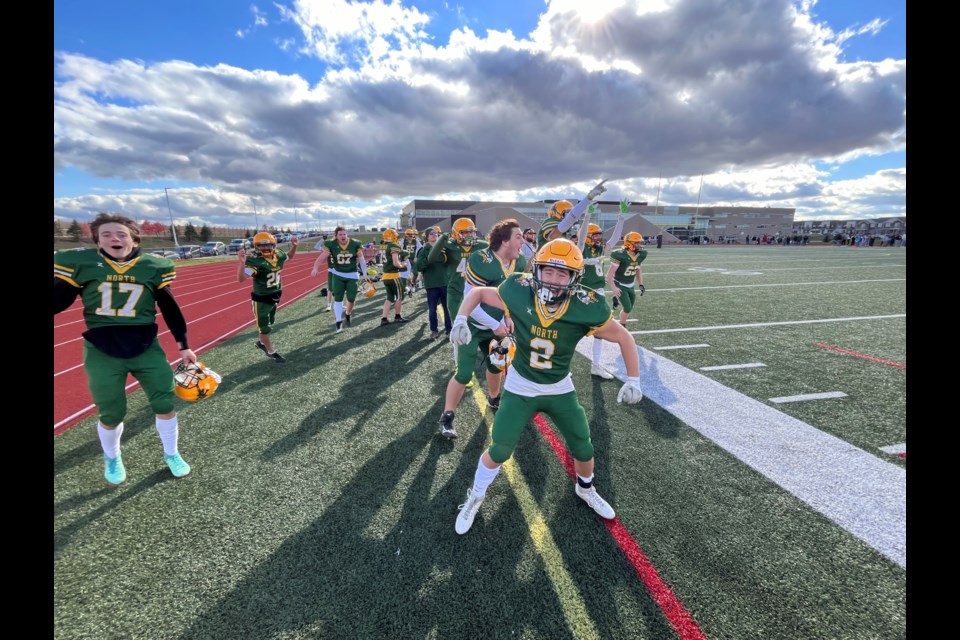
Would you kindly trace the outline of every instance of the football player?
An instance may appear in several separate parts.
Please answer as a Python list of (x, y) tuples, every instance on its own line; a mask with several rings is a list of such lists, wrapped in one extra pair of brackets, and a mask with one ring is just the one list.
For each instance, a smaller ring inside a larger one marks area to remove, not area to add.
[[(356, 300), (360, 273), (366, 274), (367, 266), (363, 253), (363, 245), (357, 240), (348, 238), (347, 230), (339, 225), (335, 230), (334, 239), (323, 242), (321, 252), (314, 264), (310, 275), (316, 277), (324, 260), (328, 260), (328, 286), (334, 298), (333, 308), (335, 317), (336, 333), (341, 333), (344, 325), (350, 327), (352, 311)], [(363, 274), (362, 279), (367, 280), (367, 276)], [(347, 301), (344, 308), (344, 296)]]
[(248, 278), (252, 278), (253, 282), (251, 295), (252, 307), (258, 331), (258, 340), (255, 346), (263, 352), (276, 363), (285, 363), (286, 359), (273, 348), (270, 336), (275, 319), (277, 307), (282, 295), (281, 272), (287, 261), (293, 259), (298, 249), (299, 238), (293, 236), (290, 241), (292, 246), (289, 252), (278, 249), (276, 237), (267, 232), (259, 232), (254, 236), (253, 247), (250, 257), (243, 248), (238, 251), (238, 282), (243, 282)]
[(578, 285), (584, 267), (582, 253), (572, 241), (560, 238), (547, 243), (536, 253), (533, 273), (511, 274), (497, 288), (477, 287), (465, 298), (451, 332), (451, 342), (460, 345), (469, 344), (472, 332), (467, 317), (480, 303), (506, 311), (506, 328), (513, 333), (516, 352), (505, 379), (500, 409), (496, 414), (492, 431), (492, 442), (480, 457), (472, 486), (456, 520), (455, 531), (462, 535), (470, 529), (487, 490), (503, 464), (512, 454), (524, 428), (538, 411), (552, 418), (574, 460), (576, 494), (604, 519), (614, 519), (615, 511), (598, 493), (594, 485), (594, 449), (585, 412), (578, 400), (570, 374), (571, 363), (579, 340), (588, 334), (619, 344), (628, 377), (616, 400), (633, 405), (642, 399), (639, 378), (639, 359), (635, 339), (618, 323), (612, 321), (612, 312), (604, 297)]
[[(588, 224), (583, 250), (584, 264), (584, 272), (581, 281), (582, 286), (592, 290), (601, 296), (605, 296), (605, 272), (604, 267), (605, 255), (617, 245), (621, 236), (625, 213), (629, 210), (630, 202), (622, 200), (616, 225), (608, 241), (604, 244), (601, 226), (592, 223)], [(593, 342), (593, 354), (591, 374), (604, 379), (611, 379), (615, 377), (601, 365), (602, 341), (596, 338)], [(591, 215), (597, 211), (588, 210)]]
[(545, 243), (560, 237), (574, 237), (577, 233), (576, 225), (594, 199), (606, 191), (604, 184), (607, 180), (603, 180), (592, 188), (584, 199), (573, 205), (567, 200), (561, 200), (556, 202), (550, 207), (547, 217), (541, 225), (537, 238), (537, 249), (541, 248)]
[(623, 239), (623, 249), (612, 252), (610, 258), (611, 266), (606, 276), (606, 282), (616, 301), (618, 300), (621, 307), (619, 314), (619, 323), (625, 327), (628, 316), (635, 304), (636, 294), (634, 281), (641, 297), (646, 292), (643, 283), (643, 276), (640, 264), (646, 259), (648, 252), (642, 248), (645, 240), (639, 232), (628, 232)]
[(383, 249), (386, 260), (383, 266), (383, 283), (386, 291), (387, 299), (384, 304), (383, 312), (381, 320), (381, 326), (390, 324), (388, 316), (392, 304), (395, 311), (394, 322), (404, 323), (408, 321), (401, 315), (402, 305), (405, 295), (406, 281), (402, 276), (402, 272), (408, 268), (409, 256), (399, 243), (399, 234), (395, 229), (389, 228), (383, 232)]
[(176, 276), (173, 261), (140, 251), (140, 228), (133, 219), (118, 213), (100, 213), (89, 227), (97, 249), (58, 252), (54, 259), (53, 315), (66, 310), (79, 295), (82, 299), (87, 330), (83, 334), (84, 368), (92, 398), (99, 412), (97, 430), (103, 453), (105, 479), (111, 485), (119, 485), (127, 479), (120, 444), (127, 407), (126, 382), (129, 373), (141, 384), (155, 415), (155, 426), (164, 450), (164, 460), (174, 477), (179, 478), (189, 475), (191, 468), (178, 451), (178, 418), (175, 409), (174, 374), (157, 337), (158, 327), (155, 318), (158, 307), (177, 344), (182, 364), (197, 364), (197, 357), (188, 345), (186, 321), (169, 288)]
[(477, 230), (472, 220), (468, 218), (460, 218), (454, 221), (450, 234), (442, 234), (428, 256), (428, 261), (432, 263), (441, 262), (445, 265), (447, 277), (447, 305), (451, 314), (456, 315), (464, 295), (464, 286), (463, 273), (465, 269), (467, 260), (472, 252), (486, 248), (488, 245), (485, 241), (477, 239)]
[[(486, 359), (491, 341), (496, 336), (503, 336), (507, 334), (503, 321), (504, 313), (502, 308), (482, 305), (473, 309), (469, 319), (471, 334), (470, 341), (462, 345), (454, 344), (454, 355), (456, 362), (456, 370), (447, 385), (444, 410), (440, 422), (440, 434), (448, 438), (457, 438), (453, 423), (456, 408), (462, 398), (466, 386), (472, 379), (478, 350)], [(466, 294), (475, 287), (496, 287), (511, 273), (524, 271), (527, 261), (520, 254), (523, 238), (519, 223), (514, 219), (504, 219), (494, 225), (489, 235), (489, 247), (471, 253), (464, 274)], [(500, 384), (503, 370), (488, 361), (486, 379), (489, 393), (487, 403), (494, 412), (500, 407)]]
[(416, 257), (421, 247), (421, 243), (416, 231), (416, 229), (410, 228), (404, 232), (404, 237), (401, 245), (403, 249), (409, 257), (408, 266), (406, 270), (400, 275), (407, 281), (406, 291), (407, 297), (412, 296), (417, 287), (417, 282), (419, 274), (416, 264)]

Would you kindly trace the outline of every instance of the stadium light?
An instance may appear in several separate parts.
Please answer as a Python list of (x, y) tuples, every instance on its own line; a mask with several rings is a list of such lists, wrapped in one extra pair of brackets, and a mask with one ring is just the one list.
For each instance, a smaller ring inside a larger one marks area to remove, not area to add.
[(175, 245), (175, 247), (179, 247), (175, 226), (174, 221), (172, 215), (172, 211), (170, 207), (169, 199), (168, 188), (164, 188), (168, 208), (169, 218), (170, 216), (172, 234)]

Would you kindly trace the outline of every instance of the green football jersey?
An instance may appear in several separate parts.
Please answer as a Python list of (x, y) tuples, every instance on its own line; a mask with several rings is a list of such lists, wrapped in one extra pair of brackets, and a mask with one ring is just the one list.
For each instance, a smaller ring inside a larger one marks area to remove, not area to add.
[[(472, 251), (468, 259), (462, 279), (472, 287), (480, 287), (485, 286), (496, 287), (501, 283), (512, 273), (523, 272), (526, 266), (526, 259), (521, 255), (512, 262), (505, 263), (488, 247), (477, 251)], [(481, 308), (496, 320), (502, 319), (504, 311), (481, 303)]]
[(275, 253), (275, 258), (271, 260), (259, 255), (248, 255), (245, 261), (245, 268), (247, 275), (253, 279), (253, 294), (264, 296), (271, 296), (282, 292), (281, 271), (287, 259), (287, 252), (277, 249)]
[(486, 241), (478, 239), (472, 247), (463, 247), (453, 239), (449, 239), (443, 248), (446, 254), (447, 282), (448, 295), (452, 294), (461, 298), (464, 294), (464, 277), (467, 261), (473, 253), (486, 249), (489, 245)]
[(604, 245), (596, 246), (586, 244), (583, 249), (584, 265), (584, 271), (581, 281), (582, 285), (591, 289), (597, 289), (604, 288), (605, 284), (605, 277), (606, 273), (605, 268)]
[(156, 291), (173, 283), (176, 277), (174, 264), (171, 260), (144, 253), (126, 262), (119, 262), (103, 255), (98, 249), (91, 248), (78, 251), (61, 251), (54, 256), (54, 277), (59, 278), (80, 289), (86, 327), (91, 328), (113, 325), (149, 325), (155, 323), (156, 311)]
[(409, 257), (407, 252), (397, 243), (386, 243), (381, 246), (385, 253), (386, 259), (383, 266), (383, 274), (394, 273), (400, 273), (406, 270), (403, 268), (399, 268), (394, 265), (392, 256), (397, 253), (399, 261), (403, 265), (403, 261)]
[(350, 274), (357, 273), (359, 267), (358, 252), (362, 251), (363, 246), (358, 240), (352, 239), (348, 239), (346, 246), (340, 245), (338, 241), (335, 239), (324, 242), (323, 245), (330, 253), (328, 257), (328, 267), (342, 274)]
[(640, 250), (634, 258), (626, 249), (621, 249), (611, 253), (610, 257), (612, 265), (618, 265), (614, 277), (615, 282), (619, 285), (633, 286), (636, 273), (647, 256), (648, 252), (645, 250)]
[(404, 238), (402, 242), (402, 248), (410, 259), (409, 261), (408, 270), (414, 275), (418, 274), (415, 262), (415, 258), (417, 254), (417, 240), (409, 240)]
[(588, 289), (577, 286), (552, 313), (539, 301), (532, 274), (511, 274), (498, 288), (498, 293), (514, 324), (514, 336), (517, 348), (512, 365), (523, 378), (539, 384), (551, 384), (561, 381), (569, 374), (573, 356), (579, 341), (607, 324), (612, 319), (612, 312), (604, 297)]

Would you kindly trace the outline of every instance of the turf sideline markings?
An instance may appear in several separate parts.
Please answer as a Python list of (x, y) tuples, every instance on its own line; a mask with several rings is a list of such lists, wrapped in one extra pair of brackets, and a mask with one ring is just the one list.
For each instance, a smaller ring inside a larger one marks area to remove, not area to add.
[[(688, 425), (900, 566), (906, 569), (906, 470), (721, 384), (706, 376), (681, 366), (662, 356), (638, 346), (641, 386), (645, 396)], [(618, 347), (604, 341), (602, 348), (601, 365), (621, 380), (625, 380), (626, 370)], [(577, 351), (591, 360), (594, 337), (587, 337), (578, 344)]]
[(848, 355), (858, 357), (872, 361), (903, 369), (907, 369), (906, 365), (879, 358), (848, 350), (838, 347), (821, 343), (815, 343), (816, 346)]
[(712, 330), (777, 326), (785, 326), (794, 325), (871, 320), (905, 318), (907, 314), (893, 314), (889, 315), (836, 318), (755, 323), (676, 328), (668, 329), (629, 331), (633, 335), (644, 335)]

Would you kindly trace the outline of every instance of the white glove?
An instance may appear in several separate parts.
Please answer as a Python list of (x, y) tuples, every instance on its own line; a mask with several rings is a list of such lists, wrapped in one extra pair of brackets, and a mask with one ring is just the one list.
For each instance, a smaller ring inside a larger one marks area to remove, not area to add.
[(639, 403), (644, 397), (640, 388), (640, 381), (639, 377), (628, 377), (618, 393), (617, 398), (617, 403), (635, 404)]
[(606, 188), (603, 186), (607, 179), (604, 179), (590, 190), (587, 195), (587, 199), (592, 200), (600, 195), (606, 191)]
[(471, 343), (472, 335), (467, 320), (466, 316), (458, 314), (455, 319), (452, 325), (450, 335), (450, 342), (456, 345), (461, 346)]

